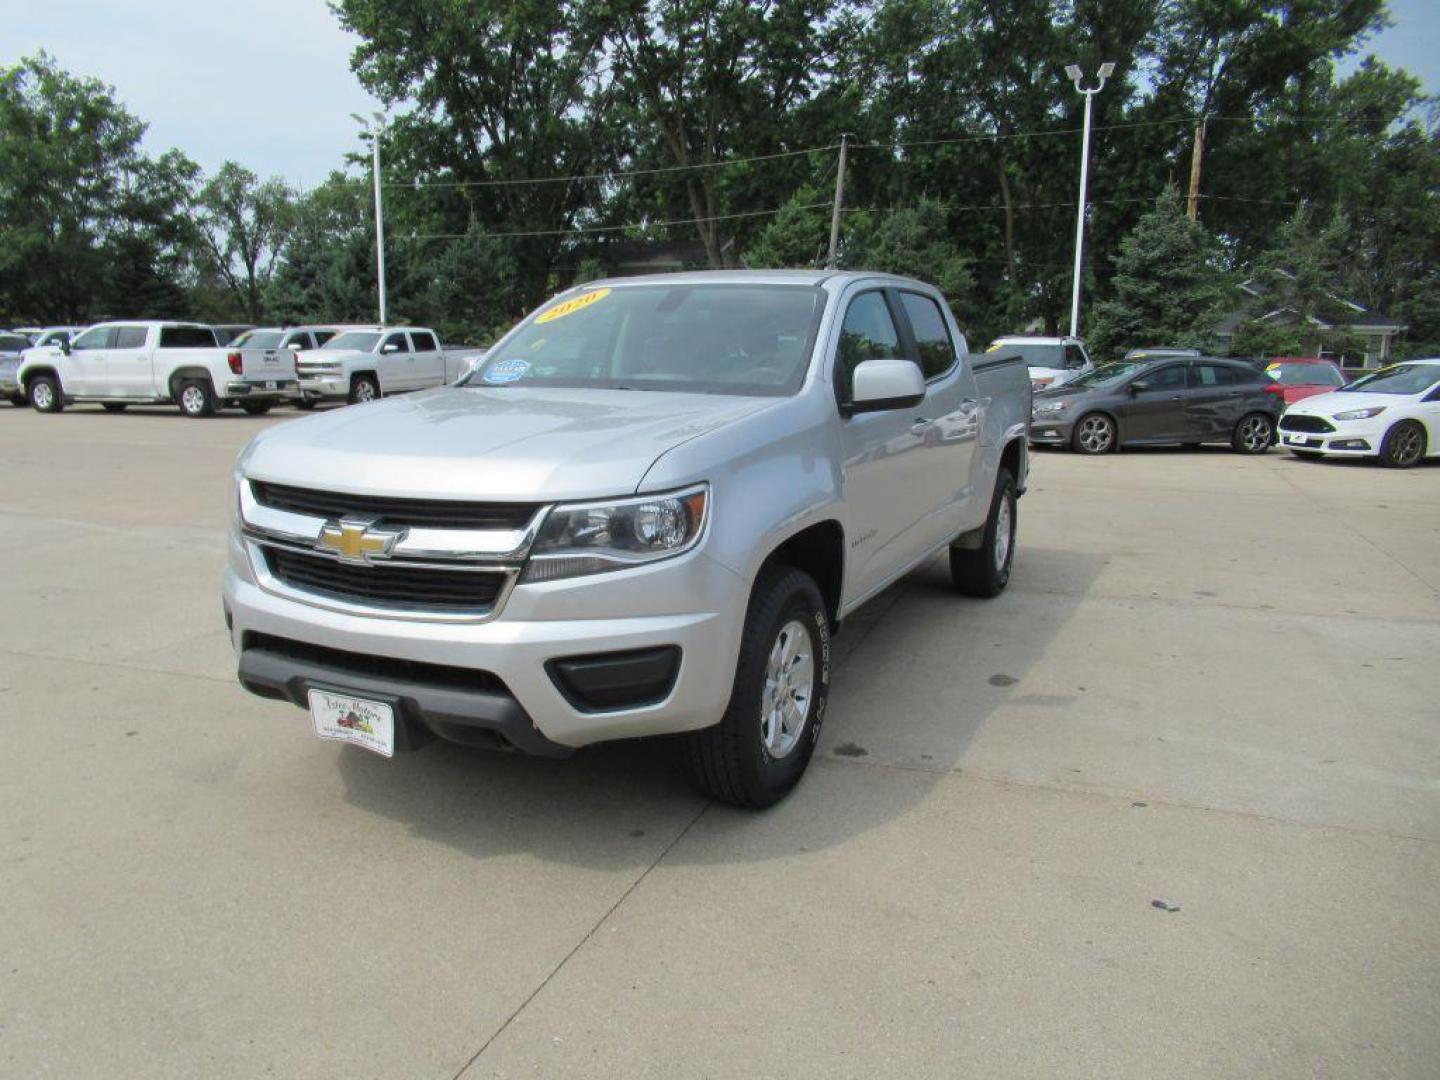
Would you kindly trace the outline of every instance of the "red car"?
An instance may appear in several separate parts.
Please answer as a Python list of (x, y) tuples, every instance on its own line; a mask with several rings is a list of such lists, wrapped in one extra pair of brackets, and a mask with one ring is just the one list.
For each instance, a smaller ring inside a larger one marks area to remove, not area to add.
[(1277, 357), (1265, 362), (1264, 373), (1271, 381), (1265, 391), (1277, 396), (1287, 406), (1305, 398), (1329, 392), (1345, 385), (1348, 381), (1341, 368), (1331, 360), (1311, 357)]

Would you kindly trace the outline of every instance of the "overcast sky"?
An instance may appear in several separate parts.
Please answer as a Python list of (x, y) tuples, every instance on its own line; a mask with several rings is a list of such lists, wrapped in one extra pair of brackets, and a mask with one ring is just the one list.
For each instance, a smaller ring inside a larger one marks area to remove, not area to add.
[[(150, 125), (146, 145), (153, 154), (177, 146), (210, 172), (229, 157), (264, 176), (281, 175), (293, 184), (312, 186), (340, 164), (344, 153), (361, 149), (350, 113), (367, 114), (377, 106), (359, 86), (348, 65), (354, 39), (344, 33), (323, 0), (0, 0), (0, 64), (6, 65), (43, 48), (71, 72), (95, 76), (115, 86), (122, 102)], [(1391, 0), (1395, 26), (1372, 41), (1369, 48), (1386, 62), (1420, 76), (1427, 93), (1440, 93), (1440, 4), (1433, 0)]]

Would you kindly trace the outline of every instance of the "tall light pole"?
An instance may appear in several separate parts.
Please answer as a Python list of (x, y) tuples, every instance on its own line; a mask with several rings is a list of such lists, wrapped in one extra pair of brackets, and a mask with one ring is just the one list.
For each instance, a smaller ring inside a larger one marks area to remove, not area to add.
[(385, 126), (385, 117), (381, 112), (374, 112), (370, 120), (352, 112), (351, 116), (361, 125), (365, 137), (371, 140), (376, 230), (379, 321), (382, 326), (387, 324), (386, 281), (382, 190), (380, 156), (380, 138)]
[(1115, 69), (1115, 63), (1105, 62), (1100, 65), (1096, 86), (1087, 89), (1082, 85), (1084, 74), (1078, 63), (1069, 65), (1064, 69), (1077, 91), (1085, 97), (1081, 164), (1075, 247), (1070, 332), (1071, 337), (1078, 336), (1084, 228), (1087, 196), (1088, 166), (1093, 96), (1099, 92)]

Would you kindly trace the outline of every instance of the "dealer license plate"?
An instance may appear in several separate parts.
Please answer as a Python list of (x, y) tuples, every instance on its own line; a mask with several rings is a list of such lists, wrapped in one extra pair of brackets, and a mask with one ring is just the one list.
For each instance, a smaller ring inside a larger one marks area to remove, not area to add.
[(277, 383), (273, 381), (268, 381), (264, 383), (264, 388), (267, 390), (275, 390), (277, 387)]
[(394, 756), (394, 708), (389, 704), (311, 689), (308, 696), (311, 715), (316, 734), (322, 738), (347, 742), (387, 757)]

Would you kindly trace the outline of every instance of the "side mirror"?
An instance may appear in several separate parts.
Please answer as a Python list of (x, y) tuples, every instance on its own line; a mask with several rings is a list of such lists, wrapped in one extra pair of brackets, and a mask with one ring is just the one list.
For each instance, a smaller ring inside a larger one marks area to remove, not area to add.
[(919, 366), (907, 359), (873, 359), (863, 361), (854, 368), (852, 375), (853, 396), (846, 412), (855, 413), (900, 408), (919, 404), (925, 397), (925, 380)]
[(1150, 383), (1144, 380), (1136, 380), (1130, 384), (1129, 388), (1132, 394), (1140, 393), (1150, 389)]

